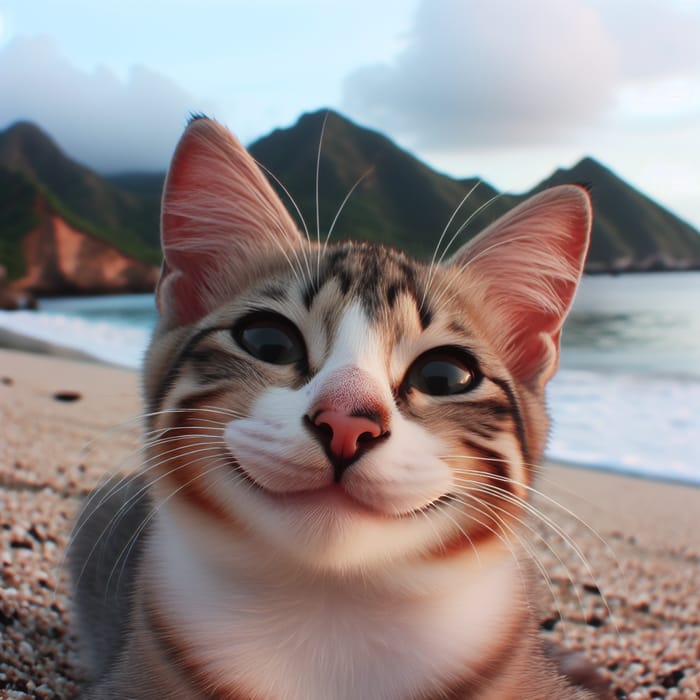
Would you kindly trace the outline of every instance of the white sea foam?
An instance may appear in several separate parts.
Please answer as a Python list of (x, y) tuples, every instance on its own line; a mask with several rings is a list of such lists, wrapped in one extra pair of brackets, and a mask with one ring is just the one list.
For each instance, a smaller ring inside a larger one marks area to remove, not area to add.
[(550, 411), (553, 417), (553, 429), (547, 454), (552, 458), (625, 472), (700, 483), (700, 382), (694, 377), (663, 376), (644, 374), (615, 374), (574, 370), (561, 370), (550, 384), (549, 395)]
[(4, 312), (0, 311), (0, 327), (19, 334), (80, 351), (106, 362), (132, 368), (140, 367), (150, 334), (148, 329), (110, 323), (102, 321), (90, 321), (76, 316), (27, 311)]

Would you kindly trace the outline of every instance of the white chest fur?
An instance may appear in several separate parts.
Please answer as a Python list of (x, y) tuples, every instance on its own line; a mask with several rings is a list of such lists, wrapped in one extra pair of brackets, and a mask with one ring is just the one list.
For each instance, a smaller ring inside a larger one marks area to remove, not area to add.
[(212, 679), (221, 684), (247, 688), (263, 697), (279, 700), (322, 700), (393, 699), (414, 696), (418, 691), (440, 686), (447, 679), (465, 677), (469, 669), (477, 667), (506, 635), (514, 606), (519, 605), (517, 567), (512, 557), (499, 551), (480, 551), (480, 556), (456, 558), (446, 567), (443, 563), (432, 581), (422, 571), (423, 593), (406, 593), (411, 587), (410, 570), (397, 571), (394, 585), (378, 586), (372, 577), (325, 577), (299, 573), (259, 553), (254, 563), (249, 548), (231, 544), (233, 566), (211, 566), (211, 553), (195, 547), (173, 527), (166, 512), (161, 512), (150, 546), (155, 566), (150, 570), (167, 615)]

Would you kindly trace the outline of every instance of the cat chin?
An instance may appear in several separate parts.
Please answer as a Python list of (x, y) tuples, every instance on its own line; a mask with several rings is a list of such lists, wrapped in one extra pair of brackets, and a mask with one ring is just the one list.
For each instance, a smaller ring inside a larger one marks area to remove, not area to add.
[(392, 562), (403, 561), (431, 548), (440, 546), (441, 540), (449, 534), (448, 519), (443, 520), (438, 512), (419, 517), (414, 514), (399, 517), (382, 513), (359, 502), (337, 485), (333, 485), (314, 490), (287, 494), (273, 494), (241, 483), (230, 498), (237, 518), (243, 521), (250, 530), (262, 538), (282, 556), (306, 568), (335, 571), (364, 570), (386, 566)]

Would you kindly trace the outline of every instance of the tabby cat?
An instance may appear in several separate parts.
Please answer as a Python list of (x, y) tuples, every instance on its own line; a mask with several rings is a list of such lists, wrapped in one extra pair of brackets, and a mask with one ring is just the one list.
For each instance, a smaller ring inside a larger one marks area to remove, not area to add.
[(589, 667), (567, 657), (567, 675), (539, 640), (529, 597), (535, 577), (520, 544), (525, 502), (548, 431), (543, 389), (557, 367), (560, 332), (582, 271), (592, 223), (587, 191), (568, 185), (541, 192), (497, 221), (442, 264), (425, 264), (382, 245), (344, 242), (326, 246), (303, 237), (254, 160), (228, 131), (210, 119), (192, 119), (177, 148), (165, 184), (162, 217), (163, 268), (157, 292), (160, 321), (146, 358), (144, 380), (148, 424), (143, 467), (138, 475), (104, 485), (86, 504), (76, 526), (71, 552), (77, 615), (91, 682), (84, 696), (92, 699), (201, 698), (231, 700), (587, 700), (606, 696)]

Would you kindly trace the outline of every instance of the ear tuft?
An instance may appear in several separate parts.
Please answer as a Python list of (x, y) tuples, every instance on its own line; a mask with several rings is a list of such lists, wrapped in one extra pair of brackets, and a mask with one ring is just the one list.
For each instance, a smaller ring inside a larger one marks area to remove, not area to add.
[(589, 244), (592, 218), (590, 199), (585, 189), (574, 185), (565, 185), (546, 190), (532, 197), (496, 221), (466, 245), (450, 260), (450, 264), (469, 279), (469, 290), (474, 290), (476, 307), (483, 310), (484, 322), (498, 342), (498, 348), (512, 373), (523, 382), (543, 385), (555, 371), (558, 361), (560, 331), (573, 300), (582, 272)]
[(193, 122), (200, 119), (208, 119), (207, 115), (203, 113), (197, 112), (191, 112), (189, 116), (187, 124), (188, 126)]

